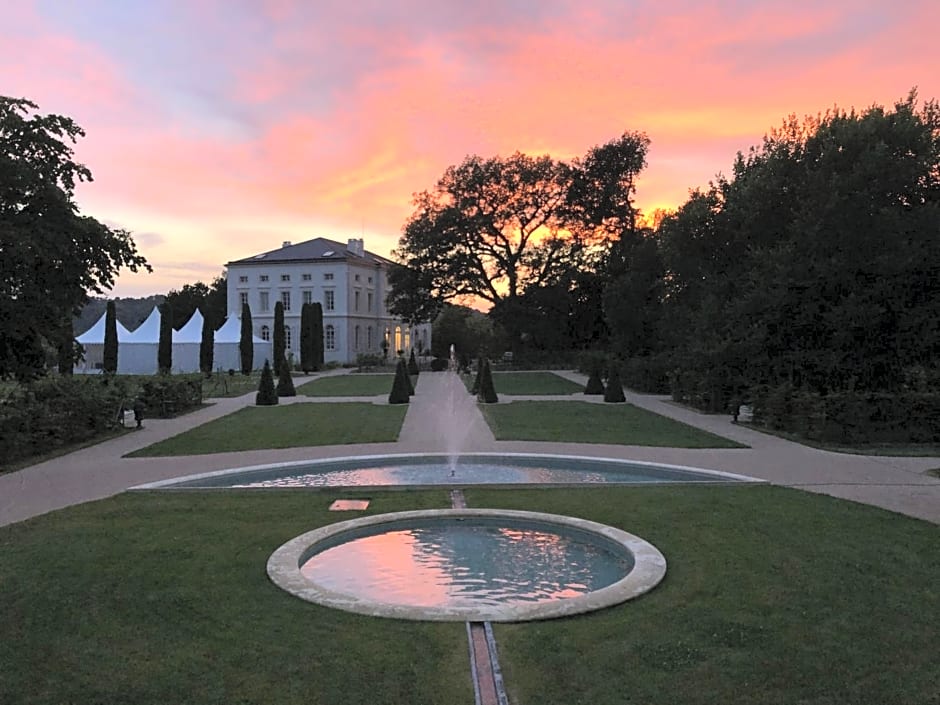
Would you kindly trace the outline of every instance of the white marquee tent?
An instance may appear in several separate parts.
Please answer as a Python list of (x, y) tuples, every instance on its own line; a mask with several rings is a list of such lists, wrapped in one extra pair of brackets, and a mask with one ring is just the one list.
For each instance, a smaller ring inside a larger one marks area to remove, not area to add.
[(157, 358), (157, 353), (161, 315), (159, 309), (155, 306), (145, 321), (127, 336), (123, 341), (119, 340), (118, 372), (122, 374), (154, 374), (158, 371)]
[[(75, 339), (84, 347), (84, 359), (75, 366), (75, 373), (100, 373), (103, 365), (103, 353), (106, 315), (106, 311), (91, 328)], [(120, 344), (131, 334), (120, 322), (116, 320), (116, 328), (119, 345), (118, 362), (120, 367)]]
[(185, 325), (178, 331), (174, 330), (172, 336), (172, 368), (173, 372), (191, 373), (200, 371), (200, 352), (203, 322), (204, 318), (198, 307)]
[[(214, 345), (214, 355), (213, 368), (227, 370), (232, 369), (237, 371), (241, 369), (241, 362), (239, 346), (241, 335), (241, 318), (233, 312), (227, 318), (224, 324), (215, 332)], [(273, 343), (253, 334), (253, 369), (260, 369), (263, 365), (265, 360), (272, 361), (273, 355)]]

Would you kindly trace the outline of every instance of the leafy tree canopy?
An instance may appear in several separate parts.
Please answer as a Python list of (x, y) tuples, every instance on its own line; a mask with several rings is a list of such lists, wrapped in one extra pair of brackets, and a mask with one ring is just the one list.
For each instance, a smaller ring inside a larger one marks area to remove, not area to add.
[(91, 292), (100, 293), (111, 288), (121, 266), (136, 272), (140, 268), (151, 270), (144, 257), (139, 254), (129, 232), (109, 227), (92, 218), (80, 214), (73, 196), (77, 182), (93, 180), (88, 168), (74, 160), (71, 146), (85, 132), (67, 116), (35, 114), (39, 106), (27, 100), (0, 96), (0, 319), (4, 324), (0, 332), (0, 376), (15, 375), (26, 379), (42, 372), (41, 344), (44, 338), (54, 338), (66, 319), (77, 314)]
[(174, 289), (167, 293), (165, 300), (173, 310), (173, 320), (179, 323), (185, 323), (199, 307), (204, 317), (209, 320), (214, 330), (218, 329), (224, 321), (227, 314), (227, 280), (225, 274), (215, 278), (210, 286), (200, 281), (182, 286), (179, 290)]
[(566, 163), (547, 156), (533, 157), (518, 152), (507, 158), (469, 156), (460, 165), (448, 167), (434, 189), (415, 194), (415, 210), (407, 222), (395, 254), (402, 267), (391, 270), (389, 309), (408, 320), (428, 319), (442, 302), (481, 299), (494, 304), (520, 296), (527, 288), (550, 285), (582, 268), (586, 254), (618, 233), (635, 228), (636, 212), (632, 201), (636, 178), (644, 166), (649, 139), (641, 133), (626, 133), (619, 138), (589, 151), (583, 159)]

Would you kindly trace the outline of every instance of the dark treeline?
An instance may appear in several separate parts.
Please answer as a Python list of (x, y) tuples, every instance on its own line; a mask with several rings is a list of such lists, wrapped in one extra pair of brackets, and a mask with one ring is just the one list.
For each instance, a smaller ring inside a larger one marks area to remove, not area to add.
[(618, 365), (627, 385), (645, 391), (667, 393), (706, 410), (725, 411), (742, 402), (775, 400), (785, 406), (802, 395), (830, 399), (843, 395), (897, 395), (940, 391), (940, 109), (934, 100), (919, 106), (914, 92), (891, 108), (875, 106), (860, 112), (836, 109), (801, 121), (793, 116), (735, 161), (731, 175), (693, 192), (674, 213), (661, 214), (648, 226), (623, 227), (598, 258), (553, 279), (529, 287), (490, 316), (520, 334), (510, 341), (517, 360), (580, 350), (603, 350)]

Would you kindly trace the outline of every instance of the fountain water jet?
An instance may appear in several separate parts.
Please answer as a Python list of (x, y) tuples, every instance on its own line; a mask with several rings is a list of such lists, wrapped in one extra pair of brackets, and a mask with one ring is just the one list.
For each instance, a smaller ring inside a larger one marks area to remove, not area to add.
[(459, 374), (459, 367), (453, 343), (450, 347), (450, 360), (444, 383), (444, 398), (446, 407), (438, 417), (439, 431), (444, 443), (451, 477), (455, 476), (458, 458), (465, 447), (466, 440), (479, 414), (475, 401), (468, 392)]

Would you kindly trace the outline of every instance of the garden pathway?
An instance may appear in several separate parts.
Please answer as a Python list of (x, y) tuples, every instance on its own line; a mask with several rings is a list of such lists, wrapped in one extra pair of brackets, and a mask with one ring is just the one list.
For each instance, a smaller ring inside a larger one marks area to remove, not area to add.
[[(145, 421), (143, 429), (0, 477), (0, 525), (8, 524), (63, 507), (110, 496), (136, 485), (183, 475), (250, 465), (351, 455), (460, 450), (569, 454), (626, 459), (699, 467), (749, 475), (775, 483), (866, 503), (940, 524), (940, 479), (926, 474), (927, 469), (940, 467), (940, 458), (904, 458), (842, 454), (815, 449), (730, 423), (730, 416), (703, 414), (675, 404), (665, 397), (627, 393), (628, 402), (750, 446), (743, 449), (691, 449), (593, 444), (495, 441), (469, 394), (456, 392), (444, 382), (446, 375), (426, 374), (420, 378), (398, 442), (350, 446), (323, 446), (165, 458), (124, 458), (126, 454), (252, 404), (255, 394), (217, 400), (210, 406), (174, 419)], [(587, 377), (571, 372), (557, 373), (582, 385)], [(455, 415), (451, 412), (453, 400), (472, 402)], [(290, 402), (329, 402), (329, 398), (297, 397)], [(558, 398), (598, 403), (596, 399), (577, 394)], [(455, 428), (460, 438), (452, 445), (448, 440)], [(363, 400), (384, 404), (383, 397), (368, 397)], [(501, 402), (524, 398), (502, 396)]]

